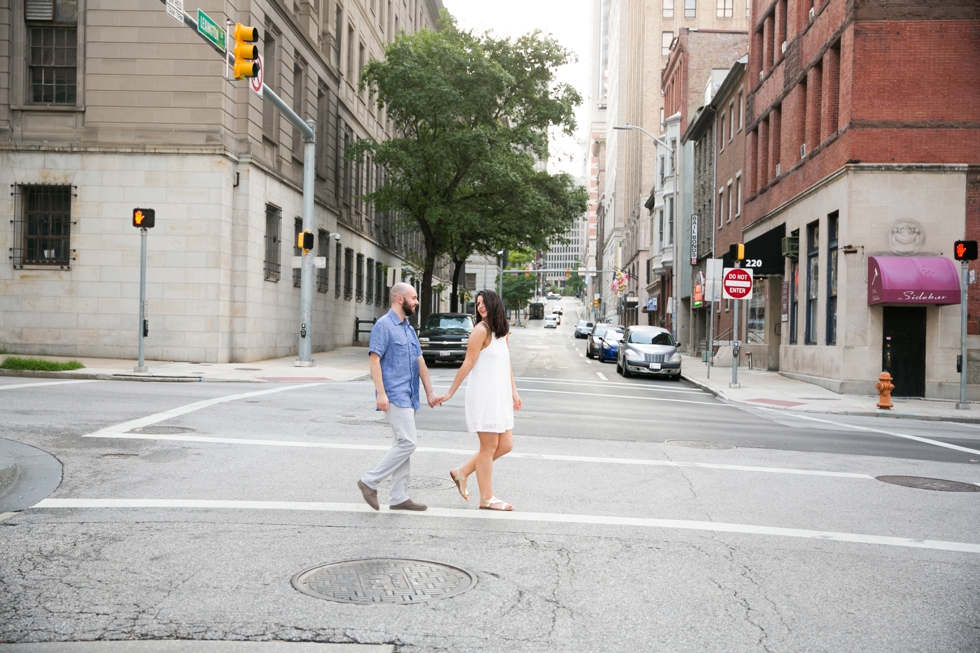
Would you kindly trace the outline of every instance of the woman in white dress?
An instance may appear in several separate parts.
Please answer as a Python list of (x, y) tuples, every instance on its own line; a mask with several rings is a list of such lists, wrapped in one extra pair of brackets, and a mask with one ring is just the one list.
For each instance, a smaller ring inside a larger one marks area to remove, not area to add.
[(522, 403), (515, 385), (509, 355), (509, 326), (504, 307), (499, 296), (491, 290), (483, 290), (476, 296), (476, 310), (480, 320), (469, 337), (466, 356), (448, 392), (438, 400), (440, 404), (449, 401), (469, 374), (465, 400), (465, 413), (468, 431), (477, 433), (480, 440), (480, 451), (459, 468), (449, 473), (463, 498), (469, 502), (467, 477), (475, 471), (480, 492), (480, 509), (511, 511), (514, 506), (496, 498), (492, 490), (492, 477), (493, 461), (511, 451), (513, 447), (514, 410), (520, 410)]

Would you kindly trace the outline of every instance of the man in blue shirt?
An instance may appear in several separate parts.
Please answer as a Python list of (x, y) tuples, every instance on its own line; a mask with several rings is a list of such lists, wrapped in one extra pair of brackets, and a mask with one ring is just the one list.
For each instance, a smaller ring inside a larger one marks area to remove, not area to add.
[(407, 493), (410, 474), (410, 457), (416, 447), (415, 412), (420, 409), (418, 379), (422, 379), (430, 408), (435, 408), (438, 398), (432, 389), (428, 372), (416, 334), (408, 320), (420, 303), (414, 286), (402, 282), (394, 285), (390, 292), (390, 311), (378, 320), (371, 331), (369, 350), (371, 376), (376, 389), (376, 408), (385, 412), (394, 432), (394, 444), (375, 468), (365, 473), (356, 483), (365, 500), (373, 509), (378, 510), (377, 486), (379, 481), (392, 476), (389, 509), (423, 511), (427, 509), (427, 505), (411, 501)]

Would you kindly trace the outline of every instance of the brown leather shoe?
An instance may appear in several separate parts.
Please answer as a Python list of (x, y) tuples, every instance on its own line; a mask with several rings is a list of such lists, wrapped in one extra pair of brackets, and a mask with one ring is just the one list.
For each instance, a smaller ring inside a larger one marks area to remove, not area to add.
[(377, 489), (372, 489), (360, 480), (357, 481), (357, 486), (360, 490), (366, 503), (375, 510), (379, 510), (379, 504), (377, 496)]
[(406, 501), (396, 505), (389, 506), (389, 510), (398, 510), (421, 511), (427, 510), (427, 505), (415, 502), (410, 499), (406, 500)]

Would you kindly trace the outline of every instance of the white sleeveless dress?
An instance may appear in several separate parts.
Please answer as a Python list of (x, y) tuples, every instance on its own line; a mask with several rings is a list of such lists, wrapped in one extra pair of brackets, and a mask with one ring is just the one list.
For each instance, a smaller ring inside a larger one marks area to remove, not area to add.
[(513, 400), (511, 381), (511, 365), (506, 338), (492, 337), (491, 343), (481, 351), (477, 360), (468, 376), (465, 400), (465, 413), (468, 432), (502, 433), (513, 428), (514, 422)]

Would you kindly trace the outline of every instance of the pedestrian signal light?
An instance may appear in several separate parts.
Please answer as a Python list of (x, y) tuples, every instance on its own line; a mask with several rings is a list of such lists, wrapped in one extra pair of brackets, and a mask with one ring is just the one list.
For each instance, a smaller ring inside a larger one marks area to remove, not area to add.
[(256, 77), (259, 73), (259, 64), (255, 61), (258, 57), (258, 48), (252, 44), (258, 40), (258, 32), (257, 28), (236, 23), (232, 32), (234, 43), (232, 51), (234, 58), (233, 72), (236, 79)]
[(703, 286), (700, 284), (695, 284), (694, 288), (693, 307), (697, 308), (703, 305)]
[(740, 261), (744, 260), (745, 256), (744, 251), (744, 244), (740, 243), (733, 243), (730, 247), (730, 256), (733, 261)]
[(305, 231), (297, 235), (297, 247), (307, 252), (313, 249), (314, 245), (314, 236), (310, 231)]
[(155, 223), (155, 209), (139, 208), (135, 208), (133, 211), (132, 223), (134, 227), (141, 228), (153, 228)]
[(569, 279), (571, 275), (570, 271), (570, 267), (566, 267), (566, 279)]
[(978, 259), (978, 242), (973, 240), (954, 241), (954, 258), (959, 261), (972, 261)]

